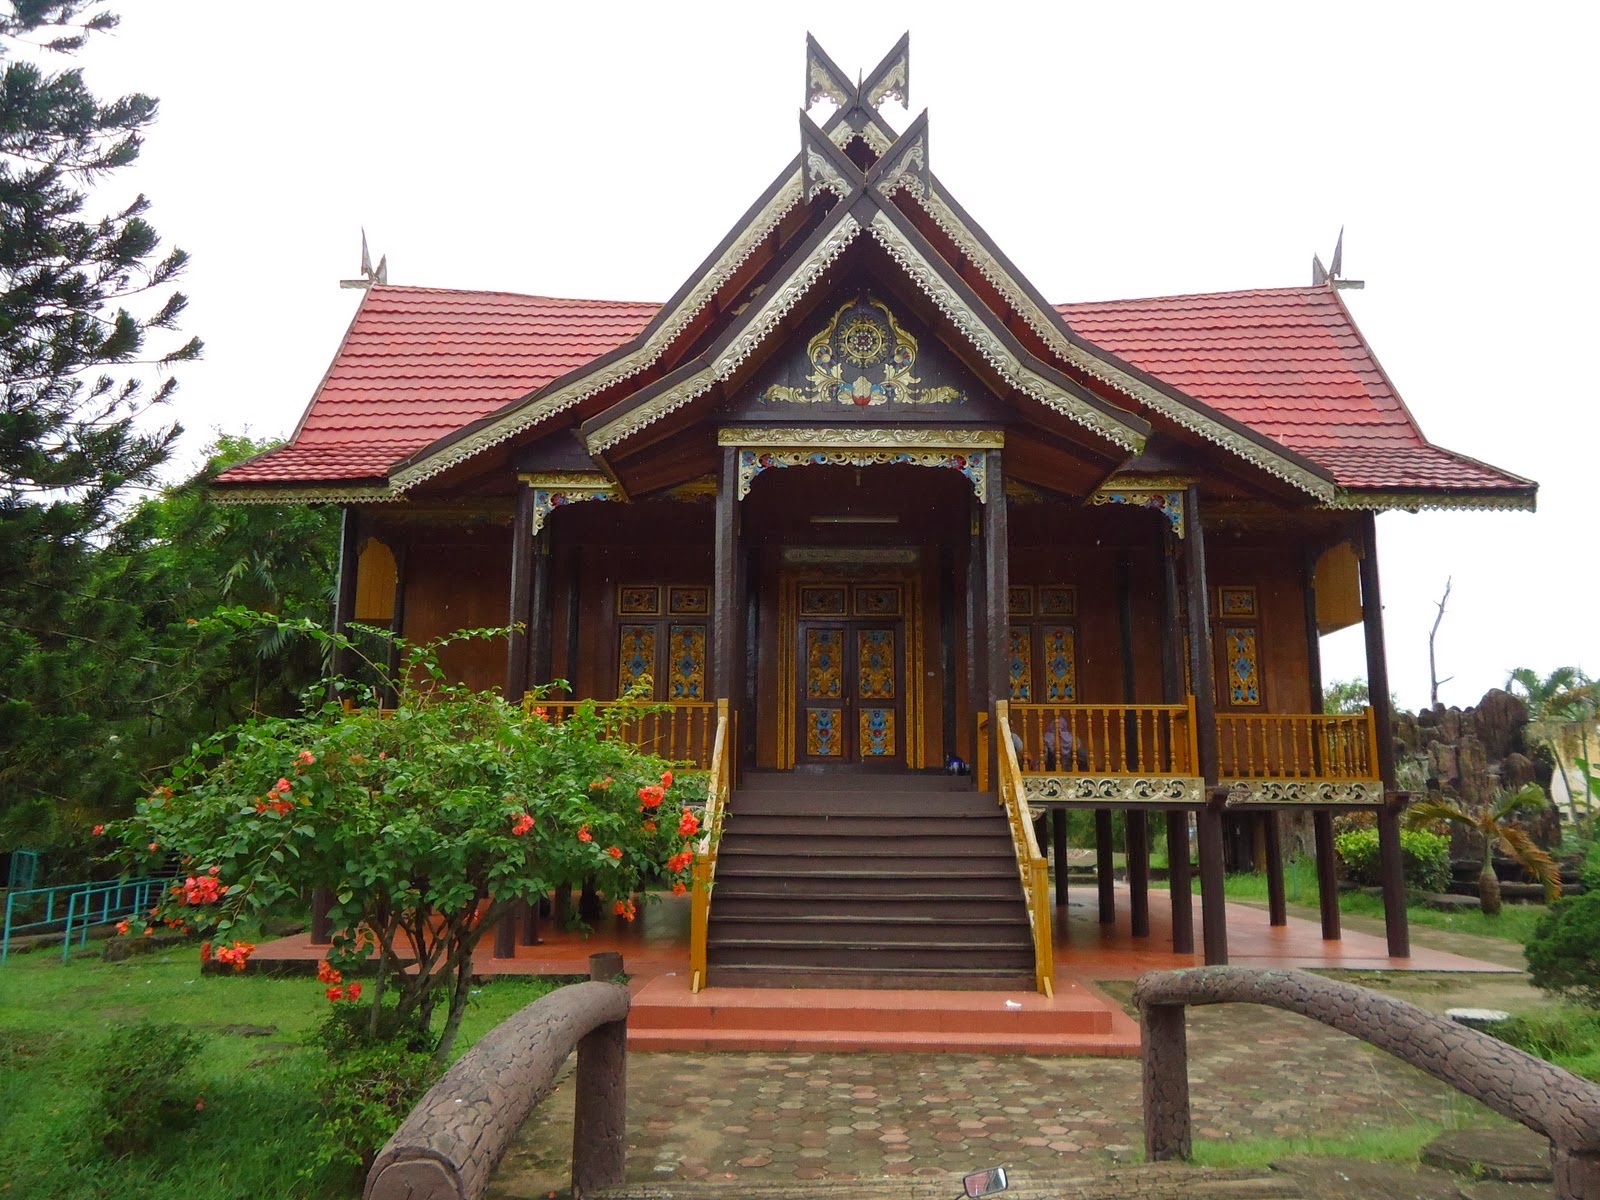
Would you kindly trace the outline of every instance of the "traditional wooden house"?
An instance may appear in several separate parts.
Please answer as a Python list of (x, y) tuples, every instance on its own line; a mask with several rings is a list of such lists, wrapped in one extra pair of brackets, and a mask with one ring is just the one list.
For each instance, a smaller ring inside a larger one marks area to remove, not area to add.
[[(802, 117), (799, 152), (671, 299), (661, 306), (373, 284), (288, 445), (227, 471), (216, 484), (224, 501), (338, 503), (346, 513), (338, 620), (382, 621), (412, 639), (466, 627), (516, 625), (508, 647), (461, 645), (448, 665), (463, 679), (518, 695), (552, 679), (571, 680), (573, 697), (611, 697), (638, 685), (673, 710), (640, 735), (732, 784), (721, 840), (703, 853), (693, 935), (696, 979), (1032, 973), (1047, 987), (1052, 946), (1044, 860), (1030, 818), (1052, 809), (1054, 854), (1062, 862), (1068, 808), (1095, 810), (1103, 918), (1110, 915), (1112, 811), (1124, 814), (1133, 933), (1147, 932), (1150, 818), (1164, 820), (1172, 871), (1173, 949), (1193, 951), (1186, 847), (1197, 834), (1206, 962), (1227, 961), (1221, 892), (1226, 828), (1258, 829), (1283, 921), (1278, 814), (1311, 813), (1324, 893), (1324, 936), (1338, 937), (1330, 817), (1342, 808), (1375, 810), (1383, 846), (1390, 954), (1408, 955), (1373, 514), (1427, 508), (1533, 508), (1537, 485), (1428, 443), (1363, 339), (1330, 277), (1305, 287), (1083, 304), (1047, 302), (931, 173), (926, 113), (896, 135), (878, 109), (907, 93), (905, 40), (857, 85), (810, 42), (805, 97), (838, 105), (822, 126)], [(1322, 715), (1318, 635), (1364, 621), (1373, 708), (1358, 716)], [(939, 776), (956, 759), (977, 765), (977, 781)]]

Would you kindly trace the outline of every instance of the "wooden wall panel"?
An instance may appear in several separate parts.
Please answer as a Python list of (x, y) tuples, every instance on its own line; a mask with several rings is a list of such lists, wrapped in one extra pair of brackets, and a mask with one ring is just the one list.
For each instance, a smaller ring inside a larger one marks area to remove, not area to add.
[(1222, 685), (1225, 669), (1218, 651), (1218, 712), (1243, 711), (1302, 713), (1312, 711), (1302, 584), (1302, 558), (1298, 546), (1289, 541), (1247, 542), (1218, 538), (1208, 542), (1207, 551), (1215, 631), (1225, 623), (1216, 614), (1216, 588), (1231, 586), (1254, 586), (1257, 592), (1258, 616), (1251, 622), (1258, 627), (1262, 704), (1248, 710), (1232, 708)]
[[(461, 534), (459, 540), (434, 540), (442, 537), (430, 530), (420, 533), (408, 549), (404, 637), (413, 641), (425, 641), (459, 629), (505, 627), (508, 618), (510, 554), (508, 535), (505, 530)], [(448, 677), (479, 689), (504, 687), (507, 649), (504, 637), (490, 641), (475, 640), (447, 646), (439, 657)]]

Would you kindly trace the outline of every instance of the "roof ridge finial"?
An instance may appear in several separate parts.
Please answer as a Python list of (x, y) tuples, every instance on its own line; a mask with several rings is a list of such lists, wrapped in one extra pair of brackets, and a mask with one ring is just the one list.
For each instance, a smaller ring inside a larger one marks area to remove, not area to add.
[(1326, 285), (1336, 290), (1360, 290), (1365, 288), (1365, 280), (1351, 280), (1342, 278), (1342, 245), (1344, 229), (1342, 225), (1337, 238), (1330, 267), (1324, 267), (1318, 255), (1314, 254), (1312, 268), (1312, 286), (1321, 286)]
[(363, 226), (361, 233), (361, 249), (360, 278), (352, 279), (340, 279), (339, 286), (344, 289), (354, 289), (367, 290), (376, 284), (381, 285), (388, 284), (386, 255), (381, 256), (375, 269), (372, 265), (367, 236)]

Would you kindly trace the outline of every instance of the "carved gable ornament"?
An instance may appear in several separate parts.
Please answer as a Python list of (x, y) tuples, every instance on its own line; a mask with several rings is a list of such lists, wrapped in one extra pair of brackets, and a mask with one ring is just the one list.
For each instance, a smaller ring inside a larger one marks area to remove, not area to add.
[(773, 378), (754, 394), (758, 407), (815, 406), (868, 409), (899, 408), (947, 409), (968, 404), (972, 382), (935, 346), (926, 355), (917, 337), (906, 329), (887, 304), (869, 294), (840, 305), (805, 345), (803, 358), (794, 354), (781, 358)]

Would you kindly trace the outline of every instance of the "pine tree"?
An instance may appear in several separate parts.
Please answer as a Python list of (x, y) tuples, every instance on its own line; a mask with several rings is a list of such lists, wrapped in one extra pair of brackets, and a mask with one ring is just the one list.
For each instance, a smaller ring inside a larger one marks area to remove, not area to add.
[(141, 93), (101, 102), (74, 68), (54, 69), (93, 36), (117, 24), (96, 0), (13, 0), (0, 4), (0, 370), (5, 393), (0, 409), (0, 823), (20, 804), (47, 807), (86, 796), (78, 758), (94, 753), (92, 709), (115, 701), (112, 645), (137, 617), (127, 604), (94, 586), (93, 559), (130, 492), (153, 484), (180, 431), (176, 423), (152, 421), (149, 411), (173, 392), (170, 365), (199, 356), (199, 340), (180, 341), (175, 332), (186, 298), (170, 286), (187, 262), (182, 250), (165, 250), (146, 217), (149, 202), (141, 195), (107, 216), (89, 214), (90, 191), (104, 189), (107, 176), (137, 159), (143, 133), (156, 118), (157, 101)]

